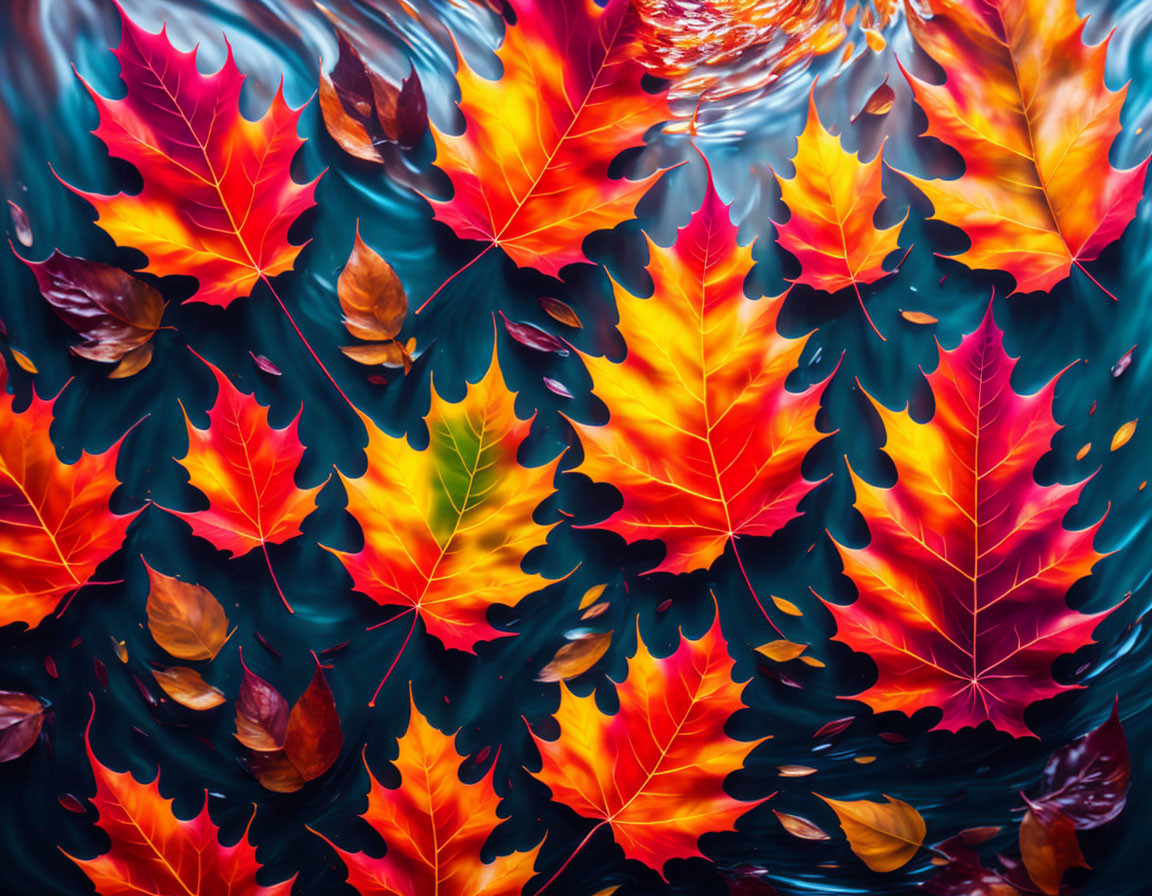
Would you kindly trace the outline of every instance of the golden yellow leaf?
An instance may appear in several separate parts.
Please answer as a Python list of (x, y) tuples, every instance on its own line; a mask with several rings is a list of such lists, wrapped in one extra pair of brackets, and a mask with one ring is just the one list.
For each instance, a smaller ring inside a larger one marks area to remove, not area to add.
[(153, 674), (160, 686), (169, 697), (181, 705), (194, 710), (203, 711), (217, 707), (225, 702), (225, 696), (221, 691), (206, 682), (196, 670), (186, 667), (153, 669)]
[(832, 808), (838, 818), (852, 850), (872, 871), (885, 872), (896, 870), (907, 864), (921, 847), (926, 833), (926, 825), (920, 813), (908, 803), (885, 796), (887, 803), (879, 803), (867, 800), (845, 801), (834, 800), (815, 794)]
[(785, 662), (799, 657), (808, 646), (782, 639), (769, 642), (756, 648), (757, 652), (776, 662)]
[(548, 682), (567, 681), (589, 670), (606, 652), (611, 643), (612, 631), (602, 633), (594, 633), (572, 641), (561, 647), (550, 662), (545, 666), (537, 676), (537, 681)]
[(607, 588), (607, 584), (601, 584), (589, 588), (582, 597), (578, 609), (582, 610), (586, 608), (597, 601)]
[(772, 596), (772, 600), (778, 609), (785, 614), (797, 617), (802, 616), (802, 611), (792, 602), (780, 597)]
[(1112, 439), (1111, 446), (1111, 451), (1115, 451), (1127, 444), (1134, 434), (1136, 430), (1138, 418), (1126, 423), (1117, 430)]

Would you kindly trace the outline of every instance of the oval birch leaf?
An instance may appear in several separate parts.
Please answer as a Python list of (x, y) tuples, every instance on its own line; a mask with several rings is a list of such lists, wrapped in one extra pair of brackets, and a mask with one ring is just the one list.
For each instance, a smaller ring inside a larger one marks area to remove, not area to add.
[(769, 642), (756, 648), (756, 651), (771, 660), (778, 662), (785, 662), (799, 657), (808, 646), (782, 639)]
[(352, 360), (367, 366), (380, 365), (391, 368), (409, 367), (412, 359), (404, 347), (394, 340), (386, 342), (376, 342), (362, 345), (342, 346), (341, 350), (343, 354)]
[(289, 711), (288, 703), (273, 686), (255, 674), (245, 665), (241, 654), (243, 679), (236, 703), (235, 736), (239, 742), (253, 751), (262, 752), (273, 752), (283, 750), (287, 731)]
[(345, 328), (354, 337), (370, 341), (384, 341), (394, 339), (400, 331), (407, 313), (408, 303), (402, 283), (391, 266), (376, 252), (364, 243), (360, 236), (357, 222), (354, 246), (337, 284), (338, 297), (343, 311)]
[(802, 616), (802, 611), (792, 602), (780, 597), (772, 596), (771, 598), (775, 605), (779, 610), (787, 615), (798, 617)]
[(926, 825), (920, 813), (908, 803), (885, 796), (887, 803), (880, 803), (867, 800), (840, 801), (813, 794), (830, 806), (836, 814), (852, 850), (874, 872), (888, 872), (901, 868), (910, 861), (922, 845), (926, 832)]
[(537, 676), (537, 681), (546, 682), (567, 681), (589, 670), (606, 652), (611, 643), (612, 631), (602, 633), (591, 634), (566, 644), (559, 649), (550, 663), (545, 666)]
[(540, 296), (539, 302), (546, 313), (559, 322), (577, 329), (582, 329), (582, 322), (576, 313), (569, 305), (558, 299), (546, 296)]
[(828, 834), (812, 822), (802, 817), (787, 814), (773, 810), (775, 815), (785, 830), (790, 834), (800, 839), (816, 841), (826, 841), (831, 839)]
[(284, 742), (285, 755), (307, 782), (324, 775), (339, 756), (343, 743), (341, 724), (332, 693), (326, 681), (321, 667), (318, 662), (313, 678), (308, 688), (293, 707), (289, 715)]
[(1112, 439), (1111, 444), (1111, 451), (1115, 451), (1127, 444), (1135, 433), (1138, 421), (1138, 417), (1126, 423), (1117, 430)]
[(198, 711), (205, 711), (222, 705), (225, 701), (225, 696), (220, 690), (207, 683), (195, 669), (179, 666), (169, 668), (153, 669), (153, 674), (163, 691), (175, 702), (187, 708)]
[(805, 777), (816, 773), (817, 769), (811, 767), (800, 765), (785, 765), (777, 767), (781, 777)]
[(215, 657), (229, 636), (227, 616), (217, 599), (204, 586), (183, 582), (155, 571), (144, 561), (151, 585), (146, 606), (149, 629), (157, 644), (174, 657), (186, 660), (209, 660)]
[(588, 607), (599, 599), (607, 588), (607, 583), (591, 587), (584, 593), (579, 604), (578, 609), (582, 610)]
[(43, 705), (39, 699), (26, 693), (18, 692), (0, 691), (0, 763), (11, 761), (22, 755), (34, 745), (41, 732), (43, 717)]
[(22, 352), (14, 348), (10, 348), (12, 356), (18, 367), (31, 374), (38, 374), (38, 369), (28, 356)]

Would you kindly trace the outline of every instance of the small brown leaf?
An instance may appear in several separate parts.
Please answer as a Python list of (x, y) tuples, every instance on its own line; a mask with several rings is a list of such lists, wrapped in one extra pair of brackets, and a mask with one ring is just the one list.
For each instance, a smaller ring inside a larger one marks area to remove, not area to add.
[(799, 657), (809, 645), (796, 643), (786, 640), (774, 640), (756, 648), (756, 651), (774, 662), (785, 662)]
[(0, 763), (11, 761), (22, 755), (34, 745), (41, 732), (43, 720), (43, 706), (40, 700), (29, 694), (18, 692), (0, 691)]
[(196, 670), (186, 667), (179, 666), (168, 668), (154, 669), (153, 674), (161, 688), (175, 702), (192, 710), (203, 711), (222, 705), (225, 701), (225, 696), (221, 691), (207, 683)]
[(811, 767), (800, 765), (784, 765), (778, 767), (778, 772), (781, 777), (805, 777), (817, 773), (817, 769)]
[(1137, 426), (1138, 418), (1126, 423), (1119, 428), (1114, 435), (1111, 442), (1111, 451), (1115, 451), (1127, 444), (1135, 433)]
[(298, 791), (307, 783), (299, 771), (288, 759), (284, 749), (267, 752), (253, 752), (244, 757), (243, 763), (246, 768), (259, 782), (264, 788), (272, 792), (289, 793)]
[(541, 296), (539, 301), (544, 311), (557, 321), (568, 326), (578, 329), (582, 329), (582, 322), (576, 313), (569, 305), (558, 299), (545, 296)]
[(349, 333), (357, 338), (369, 341), (393, 340), (399, 333), (407, 313), (408, 303), (403, 286), (391, 266), (361, 239), (357, 222), (354, 245), (348, 260), (338, 280), (337, 292), (344, 315), (343, 322)]
[(602, 602), (594, 605), (586, 610), (581, 616), (581, 620), (589, 620), (597, 617), (601, 615), (609, 609), (610, 605), (608, 602)]
[(903, 318), (913, 324), (926, 325), (934, 324), (938, 322), (938, 318), (924, 312), (916, 311), (909, 311), (901, 310), (900, 313)]
[(334, 84), (329, 76), (321, 72), (319, 82), (318, 93), (321, 112), (326, 129), (335, 142), (346, 152), (357, 158), (379, 164), (383, 163), (383, 158), (375, 147), (373, 139), (368, 133), (363, 123), (348, 113), (341, 102)]
[(606, 653), (611, 642), (612, 630), (604, 633), (590, 634), (566, 644), (559, 649), (550, 663), (545, 666), (536, 677), (536, 681), (545, 682), (567, 681), (587, 671)]
[(1066, 871), (1073, 867), (1090, 868), (1082, 853), (1076, 836), (1074, 823), (1058, 810), (1046, 807), (1042, 809), (1030, 809), (1022, 819), (1019, 831), (1019, 843), (1022, 859), (1031, 879), (1043, 893), (1055, 896), (1059, 893), (1061, 881)]
[(783, 813), (773, 810), (776, 817), (787, 832), (800, 839), (816, 841), (826, 841), (831, 839), (828, 834), (808, 819), (798, 816)]
[(228, 620), (221, 605), (207, 589), (199, 585), (183, 582), (155, 571), (145, 562), (150, 582), (150, 590), (146, 607), (150, 632), (158, 645), (176, 658), (187, 660), (209, 660), (214, 658), (228, 638)]
[(887, 803), (880, 803), (867, 800), (840, 801), (813, 794), (830, 806), (837, 815), (852, 850), (872, 871), (885, 872), (899, 869), (912, 859), (922, 845), (926, 832), (926, 825), (920, 813), (908, 803), (885, 796)]
[(1082, 460), (1090, 451), (1092, 446), (1092, 442), (1088, 442), (1081, 447), (1077, 453), (1076, 458), (1077, 461)]

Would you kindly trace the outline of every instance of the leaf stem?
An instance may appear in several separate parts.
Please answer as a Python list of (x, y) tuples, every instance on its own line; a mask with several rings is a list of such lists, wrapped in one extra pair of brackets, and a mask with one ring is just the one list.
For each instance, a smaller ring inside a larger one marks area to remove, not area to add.
[(1101, 284), (1084, 266), (1080, 261), (1074, 259), (1073, 263), (1077, 267), (1102, 291), (1114, 301), (1119, 301), (1117, 296), (1115, 295)]
[(783, 633), (769, 616), (758, 596), (750, 580), (740, 556), (736, 542), (736, 537), (732, 536), (730, 539), (736, 561), (754, 601), (764, 617), (778, 634), (782, 637), (784, 637)]
[[(404, 652), (414, 632), (419, 614), (416, 611), (416, 607), (414, 604), (411, 608), (413, 616), (410, 628), (403, 642), (392, 663), (383, 677), (371, 699), (368, 704), (369, 708), (374, 708), (376, 699), (381, 690), (395, 668)], [(397, 616), (388, 622), (400, 617)]]
[(261, 546), (266, 562), (267, 567), (272, 581), (281, 600), (290, 614), (294, 614), (294, 610), (288, 601), (278, 581), (272, 565), (265, 541), (261, 540)]
[(532, 895), (539, 896), (558, 878), (597, 831), (603, 826), (609, 823), (607, 819), (601, 821), (593, 827), (554, 874)]
[(457, 277), (486, 255), (486, 254), (496, 243), (489, 243), (484, 249), (471, 260), (452, 274), (416, 309), (415, 314), (420, 314), (439, 294), (442, 290), (446, 287)]
[(285, 304), (272, 285), (270, 278), (265, 274), (261, 274), (261, 278), (276, 300), (297, 335), (321, 370), (341, 397), (355, 411), (355, 406), (342, 389), (317, 354), (303, 333)]
[(860, 291), (859, 285), (853, 280), (853, 287), (856, 293), (860, 307), (867, 321), (881, 341), (886, 341), (886, 338), (881, 332), (876, 325), (870, 315), (866, 307)]

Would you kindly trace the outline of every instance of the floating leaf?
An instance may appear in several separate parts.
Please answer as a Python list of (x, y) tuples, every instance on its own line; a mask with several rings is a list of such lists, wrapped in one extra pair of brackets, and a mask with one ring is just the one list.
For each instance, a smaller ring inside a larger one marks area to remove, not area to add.
[(22, 352), (14, 348), (10, 348), (12, 356), (18, 367), (31, 374), (37, 374), (38, 370), (36, 366), (28, 356)]
[(1083, 855), (1076, 836), (1074, 823), (1057, 809), (1032, 807), (1024, 816), (1019, 828), (1019, 842), (1021, 857), (1031, 879), (1043, 893), (1054, 896), (1060, 892), (1062, 878), (1068, 869), (1074, 867), (1090, 868)]
[(242, 656), (243, 678), (236, 704), (236, 739), (251, 750), (259, 752), (274, 752), (282, 750), (287, 732), (289, 709), (288, 703), (274, 687), (254, 673), (244, 664)]
[(145, 562), (150, 584), (146, 607), (149, 629), (155, 641), (172, 656), (186, 660), (209, 660), (215, 657), (228, 638), (228, 620), (222, 606), (204, 586), (183, 582), (155, 571)]
[(501, 311), (500, 316), (506, 331), (513, 340), (526, 347), (542, 352), (553, 353), (563, 357), (569, 356), (570, 352), (566, 343), (536, 326), (531, 324), (509, 321)]
[(542, 377), (543, 384), (553, 393), (565, 398), (572, 398), (573, 396), (570, 390), (561, 382), (551, 377)]
[(345, 355), (363, 364), (384, 364), (409, 369), (412, 361), (406, 350), (396, 339), (407, 315), (408, 303), (403, 286), (391, 266), (361, 240), (358, 221), (353, 249), (338, 280), (338, 295), (344, 315), (343, 324), (353, 337), (376, 343), (368, 346), (350, 346), (341, 348)]
[(901, 316), (906, 320), (912, 323), (920, 325), (929, 325), (938, 323), (938, 318), (924, 312), (901, 310)]
[(31, 247), (33, 243), (33, 233), (27, 215), (22, 207), (13, 201), (8, 199), (7, 204), (14, 232), (19, 243), (26, 247)]
[(799, 617), (803, 615), (801, 610), (795, 604), (788, 600), (773, 595), (771, 598), (776, 607), (782, 612), (790, 616)]
[(903, 867), (920, 849), (926, 833), (926, 825), (920, 813), (909, 804), (885, 795), (886, 803), (879, 803), (866, 800), (848, 801), (834, 800), (815, 794), (833, 809), (854, 853), (872, 870), (878, 872), (889, 872)]
[(567, 681), (580, 675), (592, 668), (607, 651), (611, 643), (612, 631), (585, 635), (562, 646), (551, 660), (536, 676), (536, 680), (542, 682)]
[(861, 115), (866, 114), (879, 116), (887, 114), (893, 107), (895, 100), (895, 93), (893, 89), (887, 82), (887, 75), (884, 80), (871, 94), (860, 111), (852, 120), (853, 124)]
[(1138, 421), (1138, 419), (1133, 419), (1120, 427), (1113, 436), (1110, 447), (1110, 451), (1115, 451), (1127, 444), (1135, 433)]
[(282, 376), (280, 369), (265, 356), (261, 354), (255, 354), (249, 351), (249, 353), (257, 367), (264, 372), (274, 376)]
[(171, 667), (151, 670), (159, 685), (170, 698), (181, 705), (196, 711), (205, 711), (223, 704), (226, 698), (220, 690), (208, 684), (196, 670), (186, 667)]
[(799, 657), (809, 645), (800, 644), (785, 640), (774, 640), (756, 648), (757, 652), (776, 662), (785, 662)]
[(832, 738), (844, 732), (852, 723), (856, 717), (844, 717), (839, 719), (829, 722), (819, 728), (813, 735), (813, 739)]
[(805, 777), (817, 773), (817, 769), (808, 766), (798, 765), (786, 765), (778, 767), (778, 773), (783, 777)]
[(784, 829), (790, 834), (800, 839), (816, 841), (824, 841), (830, 839), (829, 835), (808, 819), (798, 816), (783, 813), (773, 810), (776, 817)]
[(1089, 442), (1083, 445), (1078, 451), (1076, 455), (1076, 461), (1082, 460), (1086, 456), (1087, 456), (1091, 449), (1093, 443)]
[(1112, 378), (1118, 378), (1126, 371), (1131, 364), (1136, 346), (1134, 345), (1112, 366), (1111, 371)]
[(40, 700), (29, 694), (18, 692), (0, 691), (0, 763), (12, 761), (22, 755), (35, 744), (40, 734), (43, 722), (44, 708)]
[(601, 598), (608, 585), (604, 583), (592, 587), (587, 590), (582, 597), (579, 604), (578, 609), (583, 610)]
[(549, 316), (561, 323), (580, 330), (583, 325), (577, 314), (569, 305), (558, 299), (546, 296), (542, 296), (538, 298), (542, 307)]

